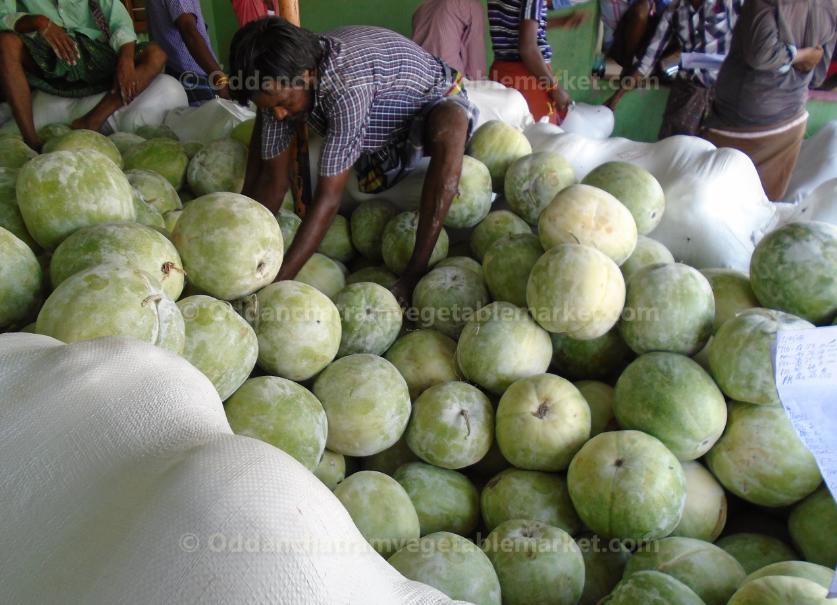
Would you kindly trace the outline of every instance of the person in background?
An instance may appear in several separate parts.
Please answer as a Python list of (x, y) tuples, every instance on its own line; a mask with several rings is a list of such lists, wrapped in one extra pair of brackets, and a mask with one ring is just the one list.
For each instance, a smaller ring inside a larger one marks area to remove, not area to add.
[(547, 19), (547, 8), (564, 8), (568, 3), (548, 7), (547, 0), (488, 0), (488, 10), (490, 35), (494, 52), (494, 61), (489, 70), (489, 78), (519, 91), (526, 99), (535, 121), (547, 116), (549, 121), (556, 124), (565, 116), (571, 102), (570, 95), (562, 88), (551, 67), (552, 50), (546, 38), (547, 27), (577, 27), (584, 19), (584, 13), (578, 11), (564, 17)]
[(686, 62), (672, 81), (659, 135), (660, 139), (677, 134), (690, 135), (699, 135), (702, 120), (710, 109), (715, 80), (720, 63), (715, 68), (708, 59), (713, 58), (721, 59), (729, 50), (733, 29), (741, 10), (741, 0), (675, 0), (664, 12), (644, 53), (621, 84), (620, 88), (605, 104), (614, 110), (627, 89), (636, 88), (642, 78), (648, 77), (663, 57), (664, 52), (674, 38), (678, 41), (681, 51), (681, 57), (688, 57), (691, 62), (693, 57), (706, 57), (706, 66), (691, 68)]
[(34, 126), (31, 87), (61, 97), (78, 98), (103, 93), (107, 93), (92, 110), (71, 124), (72, 128), (98, 131), (115, 111), (133, 101), (162, 70), (166, 60), (165, 53), (155, 44), (138, 44), (130, 15), (119, 0), (92, 0), (61, 3), (51, 0), (0, 0), (0, 89), (9, 104), (23, 140), (34, 149), (40, 151), (42, 144)]
[(306, 124), (323, 137), (318, 177), (311, 205), (305, 207), (302, 222), (282, 264), (276, 281), (293, 279), (319, 245), (338, 210), (346, 184), (354, 171), (360, 191), (374, 194), (393, 186), (428, 154), (430, 161), (422, 190), (414, 252), (392, 291), (403, 305), (409, 300), (414, 286), (425, 271), (458, 185), (466, 142), (476, 124), (479, 111), (467, 98), (460, 74), (407, 38), (383, 28), (358, 26), (341, 28), (319, 36), (277, 17), (253, 21), (237, 32), (231, 44), (231, 72), (234, 76), (233, 96), (241, 103), (254, 102), (259, 109), (251, 142), (243, 193), (265, 205), (273, 213), (277, 212), (292, 180), (297, 183), (308, 180), (297, 153), (297, 162), (292, 164), (292, 139), (300, 124)]
[(229, 80), (223, 72), (211, 47), (199, 0), (146, 0), (146, 9), (150, 38), (164, 50), (167, 56), (166, 72), (181, 81), (186, 91), (190, 105), (194, 106), (213, 99), (216, 95), (227, 99), (231, 99), (228, 84)]
[(607, 55), (615, 61), (625, 70), (630, 70), (647, 46), (658, 22), (671, 0), (599, 0), (600, 14), (604, 29), (604, 40), (603, 47)]
[(279, 15), (279, 11), (278, 0), (232, 0), (232, 6), (237, 18), (240, 27), (244, 27), (249, 22), (266, 17), (275, 15)]
[(702, 136), (719, 147), (732, 147), (744, 152), (753, 160), (768, 198), (774, 201), (781, 199), (785, 192), (799, 154), (807, 123), (806, 104), (809, 86), (818, 85), (825, 79), (837, 36), (837, 8), (833, 0), (746, 0), (733, 34), (730, 51), (718, 75), (715, 96)]
[(414, 13), (412, 19), (412, 40), (421, 46), (431, 54), (441, 59), (471, 80), (485, 79), (487, 73), (485, 39), (484, 11), (480, 0), (424, 0)]

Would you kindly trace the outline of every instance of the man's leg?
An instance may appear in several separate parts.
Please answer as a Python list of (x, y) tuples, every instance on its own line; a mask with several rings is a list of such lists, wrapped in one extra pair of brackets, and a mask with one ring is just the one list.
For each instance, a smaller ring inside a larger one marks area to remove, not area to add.
[(431, 159), (422, 190), (415, 248), (412, 256), (402, 276), (393, 288), (393, 292), (402, 304), (409, 302), (412, 290), (420, 277), (426, 272), (431, 255), (440, 233), (452, 201), (457, 193), (469, 124), (469, 118), (465, 110), (454, 102), (442, 102), (431, 111), (425, 124), (424, 147)]
[[(136, 62), (136, 79), (138, 83), (138, 94), (145, 90), (150, 84), (162, 71), (166, 61), (166, 56), (160, 47), (152, 43), (147, 46), (139, 56)], [(110, 116), (124, 105), (119, 91), (116, 92), (108, 92), (103, 98), (90, 112), (74, 121), (71, 125), (72, 128), (99, 131)]]
[(11, 32), (1, 32), (0, 37), (0, 87), (6, 100), (9, 104), (14, 118), (26, 144), (40, 152), (41, 144), (34, 125), (31, 90), (26, 75), (26, 70), (35, 70), (35, 65), (18, 34)]
[(643, 51), (641, 47), (646, 36), (650, 14), (650, 7), (647, 0), (635, 0), (621, 18), (614, 33), (613, 43), (609, 54), (620, 66), (627, 70), (631, 69), (637, 58), (637, 54)]

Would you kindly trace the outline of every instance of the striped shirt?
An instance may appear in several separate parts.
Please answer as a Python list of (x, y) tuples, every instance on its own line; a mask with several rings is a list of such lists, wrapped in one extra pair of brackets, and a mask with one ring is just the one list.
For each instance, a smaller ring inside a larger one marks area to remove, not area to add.
[[(519, 46), (519, 32), (522, 21), (528, 19), (538, 21), (537, 44), (545, 61), (549, 62), (552, 56), (552, 50), (546, 38), (546, 21), (547, 9), (546, 0), (489, 0), (488, 5), (489, 28), (495, 60), (508, 61), (520, 61)], [(569, 2), (557, 2), (556, 9), (569, 4)]]
[(194, 59), (187, 47), (175, 22), (182, 14), (194, 14), (196, 21), (196, 27), (206, 46), (212, 52), (205, 22), (203, 17), (199, 0), (146, 0), (146, 10), (149, 32), (151, 40), (158, 44), (166, 54), (168, 68), (174, 73), (179, 75), (185, 72), (191, 72), (201, 76), (207, 75)]
[[(318, 82), (314, 97), (314, 106), (307, 119), (308, 125), (324, 138), (319, 169), (321, 176), (334, 176), (352, 167), (362, 154), (370, 154), (398, 145), (406, 140), (411, 121), (427, 103), (443, 97), (451, 87), (450, 72), (442, 62), (408, 39), (388, 29), (363, 26), (351, 26), (338, 29), (320, 36), (324, 54), (318, 68)], [(294, 131), (293, 124), (276, 119), (272, 111), (263, 109), (262, 157), (268, 159), (278, 155), (289, 147)]]
[[(697, 53), (727, 55), (732, 37), (732, 32), (741, 10), (742, 0), (707, 0), (696, 10), (690, 0), (674, 0), (662, 15), (658, 26), (644, 54), (635, 67), (642, 76), (648, 76), (660, 60), (673, 37), (676, 36), (683, 53)], [(697, 69), (690, 73), (681, 69), (681, 77), (692, 77), (705, 86), (713, 85), (718, 74), (717, 70)]]

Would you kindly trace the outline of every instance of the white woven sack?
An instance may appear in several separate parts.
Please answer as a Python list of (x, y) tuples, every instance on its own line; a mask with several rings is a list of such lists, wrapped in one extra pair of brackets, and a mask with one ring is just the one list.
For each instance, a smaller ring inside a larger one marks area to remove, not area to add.
[(479, 117), (477, 123), (477, 127), (491, 120), (501, 120), (517, 128), (523, 129), (530, 125), (534, 122), (525, 99), (519, 91), (509, 88), (498, 82), (487, 80), (465, 80), (464, 84), (469, 100), (479, 108)]
[[(169, 110), (188, 105), (186, 94), (179, 82), (171, 76), (161, 74), (129, 105), (118, 110), (107, 119), (107, 126), (114, 131), (133, 132), (143, 126), (160, 126)], [(76, 99), (59, 97), (37, 90), (33, 96), (33, 110), (35, 126), (39, 128), (52, 123), (67, 123), (89, 112), (103, 97), (105, 93)]]
[(615, 124), (614, 114), (612, 110), (603, 105), (592, 105), (584, 103), (576, 103), (568, 112), (560, 127), (562, 131), (582, 135), (586, 137), (598, 139), (607, 139), (612, 135)]
[(666, 207), (661, 224), (649, 235), (667, 246), (677, 260), (699, 268), (726, 267), (748, 272), (750, 258), (755, 246), (764, 234), (776, 227), (781, 217), (775, 205), (767, 200), (752, 161), (741, 152), (731, 149), (718, 149), (707, 141), (696, 137), (674, 136), (655, 143), (641, 143), (622, 138), (600, 140), (562, 132), (559, 128), (546, 124), (536, 124), (525, 131), (534, 151), (552, 150), (569, 160), (579, 180), (596, 167), (608, 161), (623, 161), (636, 164), (646, 169), (658, 179), (666, 195)]
[(151, 345), (124, 338), (109, 337), (67, 346), (46, 336), (27, 334), (0, 334), (0, 545), (0, 591), (3, 603), (71, 604), (273, 603), (297, 605), (423, 605), (451, 603), (442, 593), (404, 578), (369, 548), (336, 498), (312, 474), (285, 453), (265, 443), (231, 434), (221, 403), (210, 382), (183, 359)]
[(804, 141), (786, 193), (784, 197), (785, 201), (795, 203), (800, 202), (826, 181), (837, 178), (837, 120), (830, 122), (824, 126), (812, 137)]
[(169, 112), (165, 117), (164, 124), (170, 127), (182, 141), (192, 141), (206, 143), (228, 137), (235, 126), (249, 119), (255, 118), (255, 112), (251, 109), (229, 100), (216, 98), (196, 107), (189, 106), (177, 108)]
[(837, 225), (837, 178), (825, 181), (795, 204), (791, 205), (782, 205), (789, 207), (786, 212), (787, 216), (783, 221), (783, 223), (798, 221), (821, 221)]

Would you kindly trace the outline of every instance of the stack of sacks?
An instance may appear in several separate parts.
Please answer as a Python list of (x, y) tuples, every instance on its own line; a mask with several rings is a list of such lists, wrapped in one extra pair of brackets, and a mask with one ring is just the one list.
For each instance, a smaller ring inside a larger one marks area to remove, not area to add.
[(255, 117), (255, 110), (245, 107), (235, 102), (219, 98), (216, 98), (197, 107), (184, 106), (171, 110), (165, 118), (164, 124), (173, 130), (181, 141), (194, 141), (206, 144), (213, 141), (229, 137), (233, 129), (240, 124)]
[(784, 199), (785, 202), (798, 203), (815, 191), (820, 185), (829, 180), (837, 179), (837, 121), (832, 121), (824, 126), (813, 136), (803, 142), (801, 151)]
[(370, 605), (444, 605), (455, 603), (433, 588), (405, 579), (368, 545), (337, 498), (316, 477), (288, 454), (262, 441), (232, 434), (219, 396), (207, 378), (181, 357), (145, 343), (116, 336), (68, 345), (46, 336), (27, 334), (0, 335), (0, 383), (11, 396), (0, 407), (0, 455), (7, 463), (0, 470), (4, 498), (0, 502), (0, 540), (6, 547), (0, 554), (0, 591), (9, 603), (112, 603), (129, 601), (141, 603), (211, 603), (272, 602), (313, 605), (364, 603)]
[(581, 135), (589, 138), (600, 139), (607, 139), (612, 135), (615, 124), (613, 111), (604, 105), (591, 105), (584, 103), (578, 103), (571, 108), (560, 127), (562, 131)]
[(730, 149), (716, 149), (711, 143), (696, 137), (676, 136), (654, 143), (640, 143), (617, 137), (604, 141), (561, 132), (558, 128), (544, 123), (527, 128), (526, 133), (534, 151), (554, 151), (566, 158), (573, 167), (577, 177), (581, 179), (594, 168), (608, 161), (625, 161), (643, 167), (656, 177), (665, 192), (666, 210), (661, 223), (650, 235), (668, 248), (676, 259), (698, 268), (725, 267), (747, 272), (754, 246), (764, 234), (774, 229), (783, 217), (766, 198), (754, 166), (749, 158), (741, 152)]
[(480, 110), (477, 127), (491, 120), (500, 120), (522, 130), (534, 122), (525, 99), (518, 91), (507, 87), (500, 83), (488, 80), (480, 80), (474, 81), (466, 80), (464, 84), (468, 97)]

